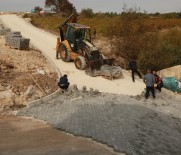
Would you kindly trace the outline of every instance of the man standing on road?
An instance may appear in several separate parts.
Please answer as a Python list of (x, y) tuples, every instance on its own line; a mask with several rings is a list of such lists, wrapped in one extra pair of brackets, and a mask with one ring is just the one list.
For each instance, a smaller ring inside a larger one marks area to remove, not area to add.
[(145, 98), (148, 99), (149, 94), (150, 90), (151, 90), (153, 98), (155, 98), (154, 86), (155, 82), (155, 78), (153, 74), (151, 74), (151, 69), (150, 71), (148, 68), (147, 73), (144, 77), (143, 80), (146, 85), (146, 91)]
[(140, 72), (138, 71), (137, 66), (136, 60), (133, 59), (129, 61), (129, 69), (131, 70), (132, 74), (132, 78), (133, 82), (135, 82), (135, 78), (134, 74), (137, 73), (140, 78), (142, 78), (142, 76)]

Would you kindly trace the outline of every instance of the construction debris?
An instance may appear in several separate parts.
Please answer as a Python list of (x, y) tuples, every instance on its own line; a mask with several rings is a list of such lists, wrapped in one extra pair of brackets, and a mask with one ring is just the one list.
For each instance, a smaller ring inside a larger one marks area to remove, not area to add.
[(120, 66), (116, 66), (102, 65), (100, 69), (101, 70), (92, 70), (89, 68), (85, 70), (86, 74), (87, 74), (93, 77), (97, 76), (101, 76), (107, 79), (113, 80), (115, 78), (119, 78), (123, 77), (122, 68)]
[(105, 76), (106, 79), (107, 77), (112, 79), (115, 78), (119, 78), (123, 76), (122, 69), (120, 66), (114, 66), (105, 65), (101, 66), (100, 76), (101, 74), (101, 76)]
[(14, 109), (16, 105), (17, 108), (23, 105), (26, 105), (27, 103), (40, 98), (51, 93), (55, 92), (58, 88), (56, 84), (57, 77), (57, 73), (55, 71), (48, 62), (46, 58), (38, 51), (30, 50), (32, 51), (21, 50), (21, 51), (9, 48), (5, 45), (5, 41), (4, 37), (1, 37), (0, 40), (0, 92), (0, 113), (5, 110), (6, 111)]

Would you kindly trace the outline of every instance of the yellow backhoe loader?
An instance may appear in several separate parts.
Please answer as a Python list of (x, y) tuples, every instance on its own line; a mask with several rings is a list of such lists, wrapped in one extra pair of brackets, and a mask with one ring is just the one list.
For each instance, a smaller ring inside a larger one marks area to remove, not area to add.
[(92, 41), (91, 35), (91, 31), (90, 27), (80, 24), (77, 23), (77, 14), (73, 13), (59, 28), (60, 32), (60, 38), (57, 39), (57, 45), (56, 50), (57, 54), (56, 57), (59, 58), (59, 56), (65, 62), (74, 61), (76, 68), (80, 70), (85, 70), (88, 75), (93, 76), (104, 76), (109, 78), (119, 77), (122, 75), (121, 68), (118, 66), (113, 66), (114, 59), (107, 59), (95, 46)]

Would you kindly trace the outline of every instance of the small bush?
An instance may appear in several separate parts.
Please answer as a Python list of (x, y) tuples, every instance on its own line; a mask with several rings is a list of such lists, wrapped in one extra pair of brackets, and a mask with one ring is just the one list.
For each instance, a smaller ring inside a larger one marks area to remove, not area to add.
[(82, 9), (80, 14), (84, 17), (88, 18), (92, 18), (94, 16), (94, 12), (93, 11), (91, 8), (86, 8), (88, 9)]
[(28, 18), (30, 16), (26, 13), (21, 17), (26, 18)]
[[(160, 34), (152, 38), (156, 41), (149, 41), (149, 45), (148, 48), (146, 49), (144, 49), (140, 52), (138, 61), (139, 65), (139, 67), (142, 71), (146, 71), (148, 68), (156, 70), (160, 70), (165, 68), (181, 64), (181, 31), (177, 30), (173, 29), (175, 30), (169, 30), (164, 34)], [(151, 47), (150, 49), (149, 47), (150, 45)]]

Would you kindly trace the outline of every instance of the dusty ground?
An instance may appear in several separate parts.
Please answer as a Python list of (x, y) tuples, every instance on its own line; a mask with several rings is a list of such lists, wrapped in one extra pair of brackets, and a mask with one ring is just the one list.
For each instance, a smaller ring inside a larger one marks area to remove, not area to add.
[(59, 131), (40, 121), (20, 117), (8, 116), (0, 116), (0, 154), (3, 155), (59, 155), (73, 155), (71, 154), (78, 155), (115, 155), (117, 154), (104, 146), (88, 140), (82, 138), (76, 137), (71, 136)]
[[(77, 102), (77, 104), (70, 102), (70, 98), (68, 98), (69, 103), (65, 100), (62, 101), (63, 97), (54, 101), (54, 99), (51, 104), (38, 105), (38, 110), (36, 106), (31, 109), (25, 109), (24, 114), (33, 117), (39, 118), (48, 122), (49, 120), (61, 129), (66, 127), (67, 132), (77, 133), (81, 132), (74, 129), (79, 129), (84, 132), (79, 135), (84, 136), (90, 136), (95, 137), (96, 140), (103, 139), (103, 143), (111, 140), (111, 144), (119, 147), (126, 145), (125, 149), (137, 151), (139, 155), (140, 147), (142, 147), (142, 152), (149, 151), (155, 152), (155, 146), (158, 147), (157, 154), (163, 153), (165, 150), (167, 154), (177, 148), (176, 152), (180, 153), (179, 145), (180, 141), (180, 106), (179, 102), (173, 101), (171, 97), (163, 98), (161, 94), (160, 98), (145, 102), (140, 96), (136, 96), (134, 100), (127, 95), (126, 96), (120, 95), (111, 97), (108, 93), (106, 96), (96, 98), (92, 97), (93, 102), (86, 98)], [(35, 43), (40, 49), (44, 49), (44, 52), (52, 59), (63, 73), (67, 73), (70, 77), (71, 82), (80, 85), (87, 85), (88, 87), (99, 88), (105, 92), (109, 92), (119, 94), (125, 94), (134, 95), (139, 94), (143, 90), (144, 86), (140, 81), (136, 80), (136, 83), (132, 83), (128, 74), (125, 74), (125, 79), (114, 81), (109, 81), (98, 78), (90, 78), (86, 76), (80, 71), (74, 70), (74, 66), (68, 63), (66, 64), (60, 61), (54, 60), (55, 54), (51, 52), (55, 46), (55, 36), (51, 36), (33, 28), (29, 27), (29, 31), (23, 30), (25, 34), (33, 37)], [(97, 133), (89, 134), (90, 129), (94, 127), (91, 123), (94, 121), (87, 122), (93, 116), (94, 116), (95, 125)], [(12, 20), (18, 20), (22, 22), (21, 24), (25, 24), (27, 26), (17, 25), (13, 28), (24, 27), (30, 26), (19, 19), (12, 17)], [(39, 36), (45, 36), (39, 44), (36, 44)], [(11, 21), (6, 18), (6, 22), (12, 26)], [(76, 108), (81, 111), (79, 113), (75, 112)], [(60, 152), (53, 151), (54, 154), (59, 154)], [(79, 127), (76, 122), (77, 120), (81, 125)], [(63, 114), (66, 119), (61, 120)], [(133, 122), (133, 128), (129, 121)], [(120, 136), (114, 131), (115, 129), (120, 135)], [(145, 104), (143, 109), (141, 104)], [(179, 117), (174, 122), (175, 117)], [(134, 122), (135, 118), (139, 122)], [(126, 123), (128, 128), (124, 128)], [(137, 140), (137, 136), (142, 138)], [(105, 128), (105, 122), (108, 124)], [(36, 32), (40, 35), (36, 36)], [(65, 110), (61, 108), (65, 106)], [(106, 113), (107, 109), (110, 113)], [(161, 137), (159, 141), (157, 137)], [(158, 115), (153, 115), (158, 112)], [(47, 36), (49, 39), (45, 40)], [(88, 154), (84, 152), (81, 154)], [(134, 141), (131, 140), (135, 137)], [(154, 146), (152, 143), (155, 141)], [(169, 117), (173, 115), (173, 118)], [(175, 127), (175, 130), (171, 129)], [(172, 138), (170, 143), (170, 137)], [(121, 142), (123, 143), (117, 146)], [(53, 152), (47, 152), (51, 154)]]
[(57, 78), (57, 74), (45, 57), (43, 56), (41, 52), (33, 50), (28, 51), (22, 50), (10, 49), (10, 47), (5, 45), (5, 41), (3, 37), (1, 37), (0, 40), (0, 96), (0, 112), (2, 109), (15, 108), (19, 108), (31, 101), (52, 93), (58, 89), (56, 84)]
[(22, 35), (27, 38), (31, 38), (31, 42), (36, 48), (41, 50), (57, 67), (61, 72), (63, 74), (67, 74), (69, 78), (70, 83), (72, 84), (76, 84), (80, 90), (83, 86), (87, 86), (88, 89), (92, 88), (97, 89), (101, 92), (109, 93), (122, 94), (137, 95), (141, 93), (144, 89), (145, 85), (144, 85), (143, 81), (135, 81), (137, 82), (133, 83), (131, 78), (130, 75), (124, 74), (124, 78), (117, 79), (112, 81), (113, 80), (108, 80), (103, 78), (99, 76), (93, 78), (87, 75), (86, 75), (85, 71), (79, 70), (77, 70), (73, 62), (67, 63), (59, 59), (57, 60), (55, 59), (56, 53), (55, 49), (57, 36), (51, 34), (35, 27), (30, 24), (23, 19), (15, 15), (2, 15), (1, 14), (0, 19), (5, 26), (9, 27), (13, 31), (21, 31)]
[[(17, 110), (24, 107), (28, 102), (42, 97), (53, 92), (57, 89), (56, 80), (57, 82), (57, 75), (56, 73), (47, 60), (41, 53), (42, 52), (31, 50), (27, 51), (12, 49), (5, 45), (4, 39), (2, 36), (0, 39), (0, 99), (0, 113), (6, 114), (10, 111)], [(29, 154), (35, 155), (48, 154), (46, 155), (59, 154), (75, 154), (79, 155), (83, 154), (112, 155), (116, 155), (116, 153), (102, 145), (96, 143), (85, 139), (71, 136), (52, 128), (52, 127), (42, 122), (31, 119), (27, 119), (22, 117), (2, 115), (0, 115), (0, 137), (1, 141), (0, 146), (0, 154), (3, 155), (31, 155)], [(36, 85), (37, 83), (40, 87), (40, 88)]]

